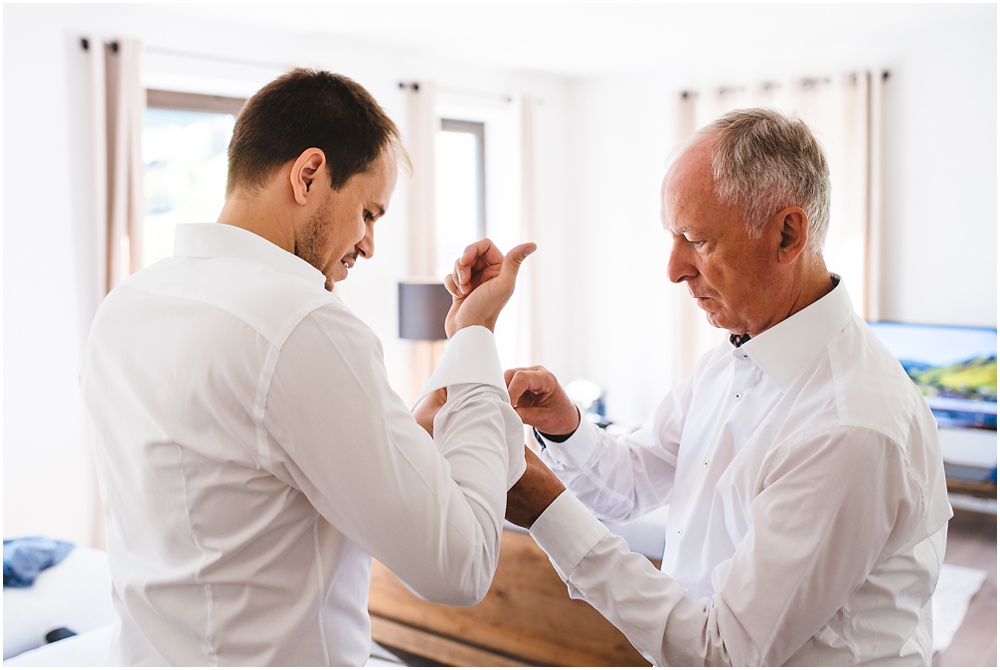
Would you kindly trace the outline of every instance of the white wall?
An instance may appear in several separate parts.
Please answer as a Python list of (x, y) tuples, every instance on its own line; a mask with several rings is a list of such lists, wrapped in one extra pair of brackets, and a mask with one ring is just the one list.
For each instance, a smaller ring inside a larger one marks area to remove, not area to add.
[[(138, 5), (8, 5), (4, 7), (5, 177), (4, 313), (6, 317), (4, 387), (4, 535), (49, 534), (84, 544), (99, 541), (95, 485), (77, 383), (83, 345), (96, 304), (92, 289), (97, 270), (93, 258), (95, 221), (90, 179), (93, 156), (88, 137), (86, 56), (79, 43), (81, 36), (138, 38), (144, 45), (144, 83), (148, 86), (247, 96), (289, 66), (323, 67), (349, 75), (370, 90), (405, 133), (406, 103), (399, 81), (434, 80), (444, 89), (506, 95), (522, 91), (543, 101), (538, 111), (539, 211), (554, 231), (563, 229), (565, 185), (562, 177), (566, 83), (562, 80), (447, 62), (416, 52), (374, 47), (371, 41), (285, 35), (229, 23), (195, 22), (161, 8)], [(407, 277), (407, 185), (402, 179), (388, 213), (377, 225), (377, 257), (357, 266), (337, 294), (382, 337), (391, 383), (405, 395), (410, 390), (410, 345), (396, 338), (396, 282)], [(566, 285), (557, 256), (550, 255), (551, 267), (542, 271), (543, 279), (561, 291)], [(207, 54), (232, 60), (177, 56), (164, 51)], [(557, 303), (549, 310), (557, 316), (564, 307)]]
[(833, 74), (858, 68), (891, 71), (885, 89), (883, 170), (884, 187), (882, 247), (882, 319), (919, 323), (997, 326), (997, 97), (996, 7), (983, 7), (983, 17), (941, 24), (932, 32), (853, 44), (848, 48), (803, 50), (784, 60), (749, 54), (700, 57), (696, 68), (679, 63), (630, 77), (610, 76), (575, 82), (570, 105), (573, 136), (571, 175), (575, 197), (571, 204), (572, 236), (582, 238), (576, 269), (586, 290), (575, 298), (573, 375), (592, 379), (608, 387), (608, 415), (628, 425), (643, 423), (666, 391), (679, 381), (679, 366), (664, 353), (677, 335), (677, 301), (689, 299), (685, 288), (670, 285), (665, 275), (669, 242), (659, 223), (659, 184), (676, 142), (676, 97), (680, 91), (750, 83), (771, 78)]
[(571, 227), (567, 232), (573, 241), (574, 271), (580, 290), (573, 293), (573, 364), (566, 380), (585, 377), (606, 387), (609, 415), (618, 421), (641, 422), (665, 393), (678, 381), (671, 353), (675, 331), (677, 301), (686, 293), (666, 280), (666, 260), (671, 244), (659, 221), (659, 186), (674, 142), (674, 121), (669, 89), (648, 76), (633, 76), (577, 82), (572, 89), (571, 118), (574, 141), (570, 158), (574, 198), (571, 202)]
[(92, 273), (94, 265), (78, 251), (92, 246), (79, 222), (87, 218), (92, 205), (87, 196), (79, 155), (85, 155), (86, 135), (79, 132), (76, 113), (88, 103), (80, 94), (79, 82), (84, 74), (82, 60), (72, 58), (73, 40), (57, 26), (47, 25), (22, 8), (4, 7), (4, 317), (4, 537), (39, 532), (89, 542), (95, 516), (93, 507), (81, 510), (80, 501), (92, 501), (96, 497), (89, 454), (81, 445), (83, 419), (77, 388), (85, 297), (91, 284), (80, 281), (82, 276)]
[(908, 322), (996, 327), (997, 321), (997, 43), (996, 5), (991, 20), (956, 26), (908, 41), (888, 64), (891, 74), (886, 86), (884, 169), (885, 202), (882, 247), (884, 319)]

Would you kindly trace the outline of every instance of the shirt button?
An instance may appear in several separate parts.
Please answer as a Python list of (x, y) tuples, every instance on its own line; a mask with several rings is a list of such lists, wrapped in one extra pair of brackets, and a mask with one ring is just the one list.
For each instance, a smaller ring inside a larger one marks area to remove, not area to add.
[(735, 398), (736, 400), (740, 400), (743, 396), (744, 395), (740, 392), (736, 392), (735, 394)]
[(705, 460), (707, 461), (704, 461), (704, 465), (705, 467), (709, 466), (709, 461)]

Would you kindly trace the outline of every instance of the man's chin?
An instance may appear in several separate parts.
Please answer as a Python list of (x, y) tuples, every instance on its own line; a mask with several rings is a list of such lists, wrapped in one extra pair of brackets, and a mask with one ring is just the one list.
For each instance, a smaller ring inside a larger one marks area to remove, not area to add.
[[(721, 318), (717, 311), (706, 309), (704, 306), (702, 307), (705, 311), (706, 319), (710, 325), (716, 328), (728, 329), (726, 320)], [(699, 303), (700, 307), (701, 303)]]
[(348, 268), (343, 264), (338, 262), (334, 267), (332, 267), (327, 275), (327, 280), (328, 290), (332, 290), (332, 286), (334, 283), (343, 281), (347, 279), (349, 274)]

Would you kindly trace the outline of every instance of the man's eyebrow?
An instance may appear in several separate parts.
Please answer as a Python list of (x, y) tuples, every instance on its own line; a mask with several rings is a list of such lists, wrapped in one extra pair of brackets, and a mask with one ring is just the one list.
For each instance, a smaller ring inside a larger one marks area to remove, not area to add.
[(663, 227), (670, 232), (676, 235), (684, 235), (690, 232), (697, 232), (697, 230), (689, 225), (681, 226), (676, 228), (672, 227), (665, 223), (664, 222)]

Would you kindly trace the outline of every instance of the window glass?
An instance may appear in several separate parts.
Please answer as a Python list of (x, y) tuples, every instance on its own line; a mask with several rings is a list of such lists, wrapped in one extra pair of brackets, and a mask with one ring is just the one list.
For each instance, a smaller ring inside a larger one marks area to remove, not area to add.
[(145, 172), (144, 176), (145, 212), (143, 235), (143, 259), (146, 266), (172, 254), (174, 229), (178, 223), (215, 222), (224, 204), (227, 172), (227, 150), (235, 122), (235, 115), (165, 109), (146, 109), (143, 122), (142, 149)]
[(436, 277), (441, 278), (452, 270), (453, 264), (467, 245), (484, 236), (485, 229), (483, 199), (483, 170), (482, 123), (452, 121), (447, 119), (442, 121), (442, 130), (438, 131), (435, 138), (436, 228)]

